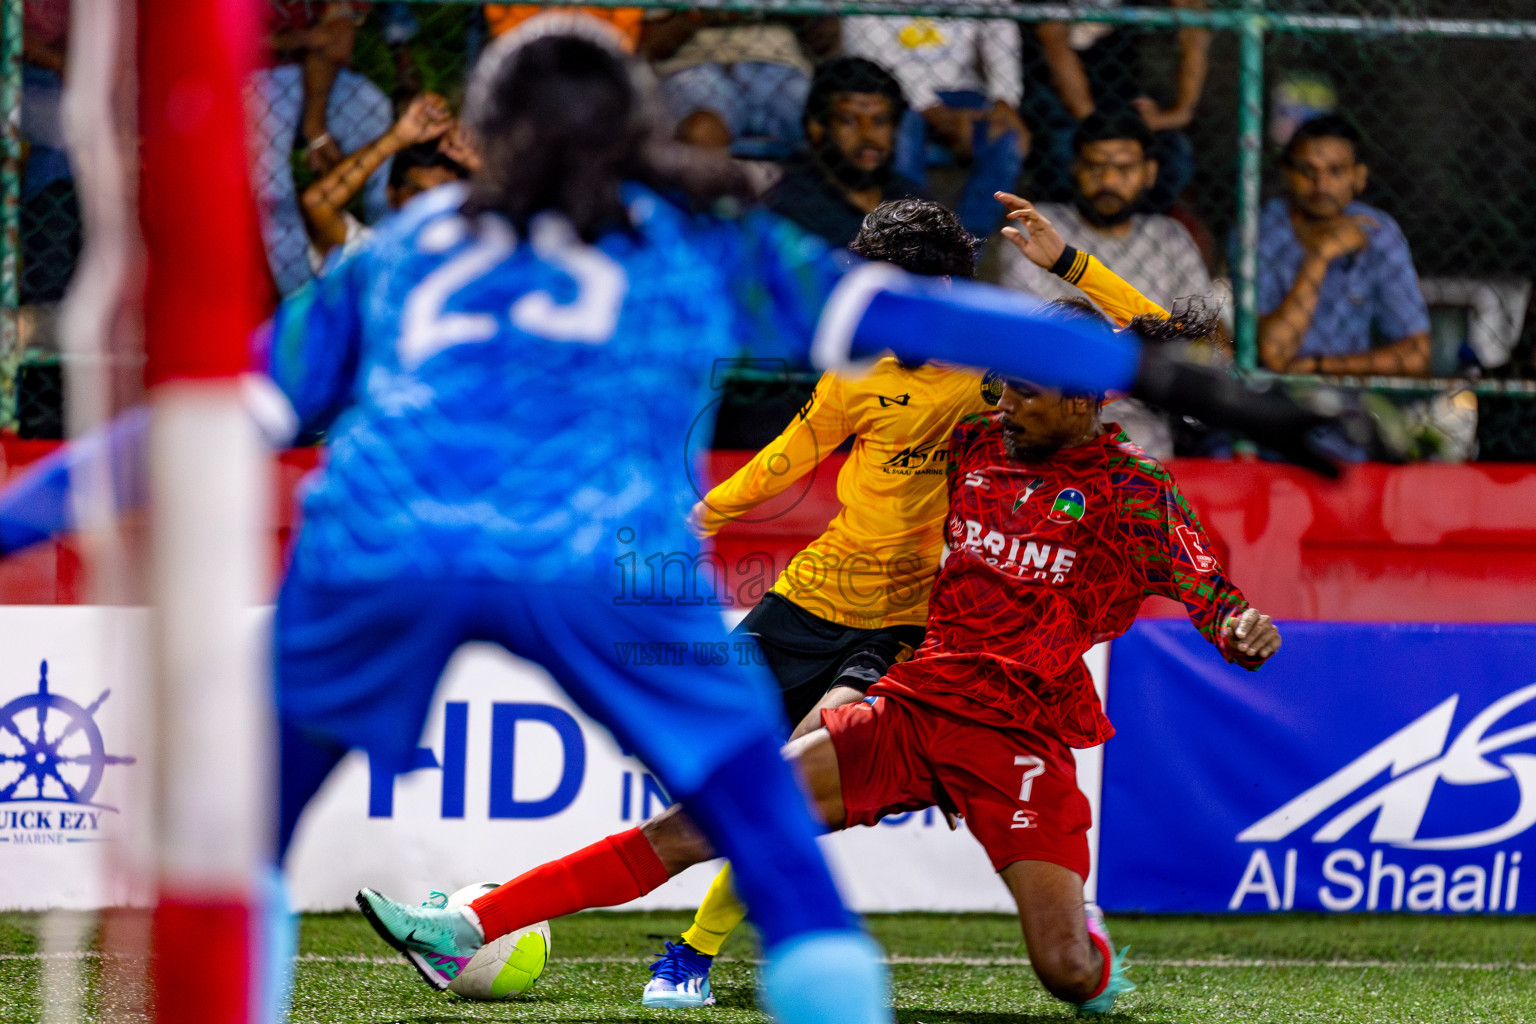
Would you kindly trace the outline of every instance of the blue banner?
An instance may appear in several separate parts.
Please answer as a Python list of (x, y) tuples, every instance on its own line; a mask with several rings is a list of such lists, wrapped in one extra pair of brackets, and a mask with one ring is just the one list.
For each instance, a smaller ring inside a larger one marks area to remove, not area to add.
[(1108, 711), (1118, 731), (1105, 750), (1098, 896), (1105, 909), (1126, 912), (1400, 911), (1438, 913), (1532, 913), (1536, 905), (1536, 847), (1536, 625), (1283, 623), (1283, 649), (1256, 674), (1230, 666), (1183, 620), (1143, 620), (1112, 645), (1109, 662)]

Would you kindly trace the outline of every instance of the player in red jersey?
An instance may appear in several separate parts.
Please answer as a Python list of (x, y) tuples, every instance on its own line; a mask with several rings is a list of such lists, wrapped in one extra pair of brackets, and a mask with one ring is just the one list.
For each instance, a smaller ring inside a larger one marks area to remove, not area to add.
[[(963, 817), (1016, 899), (1031, 962), (1048, 991), (1088, 1012), (1105, 1012), (1130, 985), (1097, 917), (1085, 911), (1082, 888), (1088, 869), (1089, 804), (1077, 786), (1071, 748), (1095, 746), (1113, 735), (1081, 658), (1090, 646), (1125, 632), (1146, 595), (1180, 599), (1196, 627), (1231, 661), (1254, 670), (1279, 649), (1281, 637), (1269, 617), (1252, 608), (1221, 570), (1195, 517), (1164, 467), (1101, 419), (1099, 395), (1065, 395), (1010, 381), (995, 413), (969, 417), (956, 428), (951, 446), (947, 556), (932, 593), (926, 640), (911, 660), (894, 665), (861, 702), (822, 711), (823, 727), (789, 744), (785, 755), (796, 761), (824, 820), (833, 828), (873, 824), (887, 815), (938, 805)], [(584, 851), (526, 872), (493, 893), (502, 925), (514, 928), (586, 906), (581, 894), (600, 890)], [(641, 827), (670, 876), (715, 855), (702, 833), (675, 807)]]

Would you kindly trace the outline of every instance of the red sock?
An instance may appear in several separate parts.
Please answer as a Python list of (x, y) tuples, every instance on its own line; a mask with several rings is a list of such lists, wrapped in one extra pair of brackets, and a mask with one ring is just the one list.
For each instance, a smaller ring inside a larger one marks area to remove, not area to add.
[(622, 905), (655, 889), (670, 877), (666, 868), (638, 827), (609, 837), (565, 857), (534, 868), (470, 903), (478, 917), (487, 941), (531, 924), (585, 909)]

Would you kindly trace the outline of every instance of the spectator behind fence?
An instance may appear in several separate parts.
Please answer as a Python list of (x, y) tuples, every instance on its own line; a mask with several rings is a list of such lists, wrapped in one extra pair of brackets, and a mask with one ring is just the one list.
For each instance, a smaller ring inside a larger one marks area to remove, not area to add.
[(1280, 155), (1288, 196), (1267, 202), (1260, 219), (1258, 293), (1260, 359), (1268, 369), (1299, 373), (1425, 375), (1430, 361), (1429, 318), (1405, 236), (1389, 214), (1357, 201), (1368, 180), (1367, 166), (1359, 159), (1360, 136), (1350, 123), (1335, 114), (1303, 122)]
[(862, 58), (844, 56), (826, 61), (817, 68), (804, 108), (805, 151), (789, 163), (783, 177), (764, 199), (768, 207), (840, 247), (849, 244), (858, 232), (865, 216), (883, 202), (902, 198), (924, 198), (921, 187), (893, 170), (896, 131), (907, 104), (899, 82), (880, 66)]
[[(1213, 302), (1211, 279), (1195, 242), (1182, 224), (1167, 215), (1145, 212), (1159, 170), (1151, 155), (1152, 133), (1140, 116), (1128, 112), (1114, 117), (1093, 113), (1079, 125), (1074, 137), (1072, 172), (1074, 195), (1071, 204), (1043, 202), (1036, 205), (1070, 246), (1096, 256), (1144, 295), (1168, 309), (1177, 298), (1199, 297)], [(1048, 299), (1086, 296), (1068, 281), (1036, 266), (1012, 245), (1000, 248), (1000, 279), (1004, 285)]]
[(302, 207), (311, 242), (310, 266), (317, 275), (334, 249), (345, 250), (366, 238), (372, 231), (346, 210), (370, 176), (388, 160), (387, 200), (391, 209), (398, 209), (422, 192), (449, 182), (467, 178), (479, 163), (465, 143), (446, 99), (429, 93), (414, 98), (389, 131), (342, 161), (323, 178), (309, 186), (303, 194)]
[(675, 123), (677, 139), (691, 144), (730, 149), (742, 156), (781, 160), (795, 152), (802, 142), (801, 115), (810, 86), (812, 63), (807, 54), (828, 50), (835, 41), (835, 23), (828, 19), (794, 19), (794, 23), (745, 21), (738, 16), (683, 11), (663, 13), (644, 22), (640, 52), (653, 62), (660, 81), (660, 93)]
[[(1183, 131), (1191, 124), (1207, 77), (1210, 31), (1201, 27), (1178, 30), (1179, 61), (1173, 93), (1149, 87), (1140, 59), (1139, 32), (1099, 22), (1049, 22), (1038, 26), (1028, 48), (1023, 113), (1035, 135), (1031, 181), (1035, 192), (1044, 199), (1063, 202), (1072, 195), (1073, 139), (1077, 123), (1096, 111), (1113, 116), (1130, 113), (1140, 117), (1154, 134), (1149, 154), (1158, 164), (1157, 182), (1146, 192), (1146, 209), (1165, 213), (1192, 178), (1194, 168), (1192, 148)], [(1206, 9), (1207, 0), (1168, 0), (1176, 8)], [(1120, 0), (1092, 0), (1090, 7), (1119, 7)], [(1170, 102), (1152, 98), (1155, 93)]]
[(18, 228), (20, 237), (19, 298), (23, 304), (58, 301), (62, 297), (81, 248), (81, 222), (64, 135), (61, 111), (69, 22), (69, 0), (26, 0), (23, 11), (20, 130), (27, 147), (22, 181)]
[(63, 79), (66, 68), (66, 53), (69, 22), (69, 0), (26, 0), (23, 10), (23, 42), (21, 132), (30, 147), (23, 185), (24, 197), (37, 192), (52, 182), (70, 178), (61, 114)]
[[(251, 92), (252, 113), (253, 183), (263, 219), (263, 229), (270, 269), (279, 292), (286, 295), (311, 277), (307, 238), (289, 158), (297, 142), (302, 141), (306, 163), (317, 176), (329, 172), (349, 153), (355, 152), (387, 131), (394, 118), (389, 100), (378, 87), (348, 68), (361, 14), (352, 3), (271, 1), (267, 42), (269, 66), (254, 73)], [(368, 180), (363, 193), (364, 217), (370, 222), (387, 214), (386, 172), (381, 168)]]
[[(1216, 310), (1198, 295), (1180, 299), (1177, 305), (1165, 299), (1154, 300), (1132, 284), (1143, 308), (1108, 308), (1100, 306), (1074, 284), (1084, 280), (1094, 256), (1108, 269), (1116, 270), (1108, 258), (1065, 237), (1044, 213), (1047, 208), (1067, 212), (1070, 208), (1041, 204), (1039, 208), (1016, 196), (1000, 193), (997, 198), (1009, 211), (1010, 230), (1005, 228), (1003, 234), (1009, 244), (1004, 250), (1005, 267), (1017, 274), (1019, 258), (1040, 274), (1063, 283), (1053, 287), (1042, 279), (1033, 290), (1056, 306), (1081, 310), (1121, 325), (1143, 312), (1166, 318), (1170, 307), (1176, 308), (1174, 319), (1211, 322), (1211, 328), (1200, 330), (1199, 336), (1216, 343), (1215, 328), (1220, 325)], [(1114, 403), (1114, 418), (1137, 445), (1162, 460), (1176, 454), (1174, 424), (1168, 415), (1125, 396)], [(1130, 277), (1121, 275), (1130, 286)]]
[(910, 105), (898, 138), (895, 165), (900, 173), (926, 188), (928, 167), (934, 162), (928, 144), (930, 137), (959, 164), (971, 168), (967, 189), (955, 208), (968, 230), (985, 238), (996, 224), (1000, 212), (991, 194), (1014, 189), (1031, 141), (1019, 112), (1023, 84), (1019, 25), (1007, 20), (890, 16), (854, 16), (842, 20), (843, 50), (889, 68), (901, 84)]

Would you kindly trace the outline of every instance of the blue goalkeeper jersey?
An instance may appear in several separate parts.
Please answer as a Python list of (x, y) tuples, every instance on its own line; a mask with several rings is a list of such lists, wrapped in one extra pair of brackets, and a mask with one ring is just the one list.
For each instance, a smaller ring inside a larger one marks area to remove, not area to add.
[(714, 421), (716, 360), (745, 352), (803, 364), (824, 302), (847, 268), (847, 256), (765, 211), (728, 219), (691, 214), (640, 186), (626, 190), (634, 231), (613, 231), (587, 247), (559, 215), (540, 215), (523, 239), (499, 215), (462, 216), (465, 189), (453, 185), (421, 197), (332, 270), (283, 302), (268, 329), (268, 369), (308, 432), (328, 432), (328, 460), (305, 488), (295, 566), (313, 578), (341, 582), (407, 578), (594, 582), (654, 555), (697, 554), (684, 517), (709, 483), (690, 479), (693, 450), (709, 444)]
[[(584, 246), (559, 216), (537, 218), (524, 241), (499, 216), (463, 217), (463, 188), (446, 187), (421, 198), (325, 275), (285, 300), (257, 340), (259, 355), (296, 416), (285, 435), (266, 386), (252, 410), (277, 443), (328, 429), (332, 445), (325, 469), (307, 484), (297, 565), (314, 580), (361, 581), (406, 578), (589, 582), (599, 574), (628, 570), (632, 588), (697, 554), (682, 517), (710, 482), (691, 480), (690, 457), (712, 434), (720, 357), (748, 353), (772, 363), (811, 360), (824, 370), (887, 351), (907, 361), (937, 360), (985, 367), (1039, 384), (1101, 393), (1128, 390), (1138, 374), (1139, 345), (1081, 317), (1064, 317), (1032, 298), (972, 282), (911, 276), (885, 264), (864, 263), (762, 210), (732, 220), (690, 215), (638, 186), (627, 192), (635, 227)], [(70, 480), (109, 453), (138, 452), (148, 418), (125, 415), (103, 436), (76, 441), (0, 491), (0, 550), (9, 552), (73, 527)], [(142, 462), (129, 459), (111, 473), (116, 499), (131, 505), (141, 493)]]

